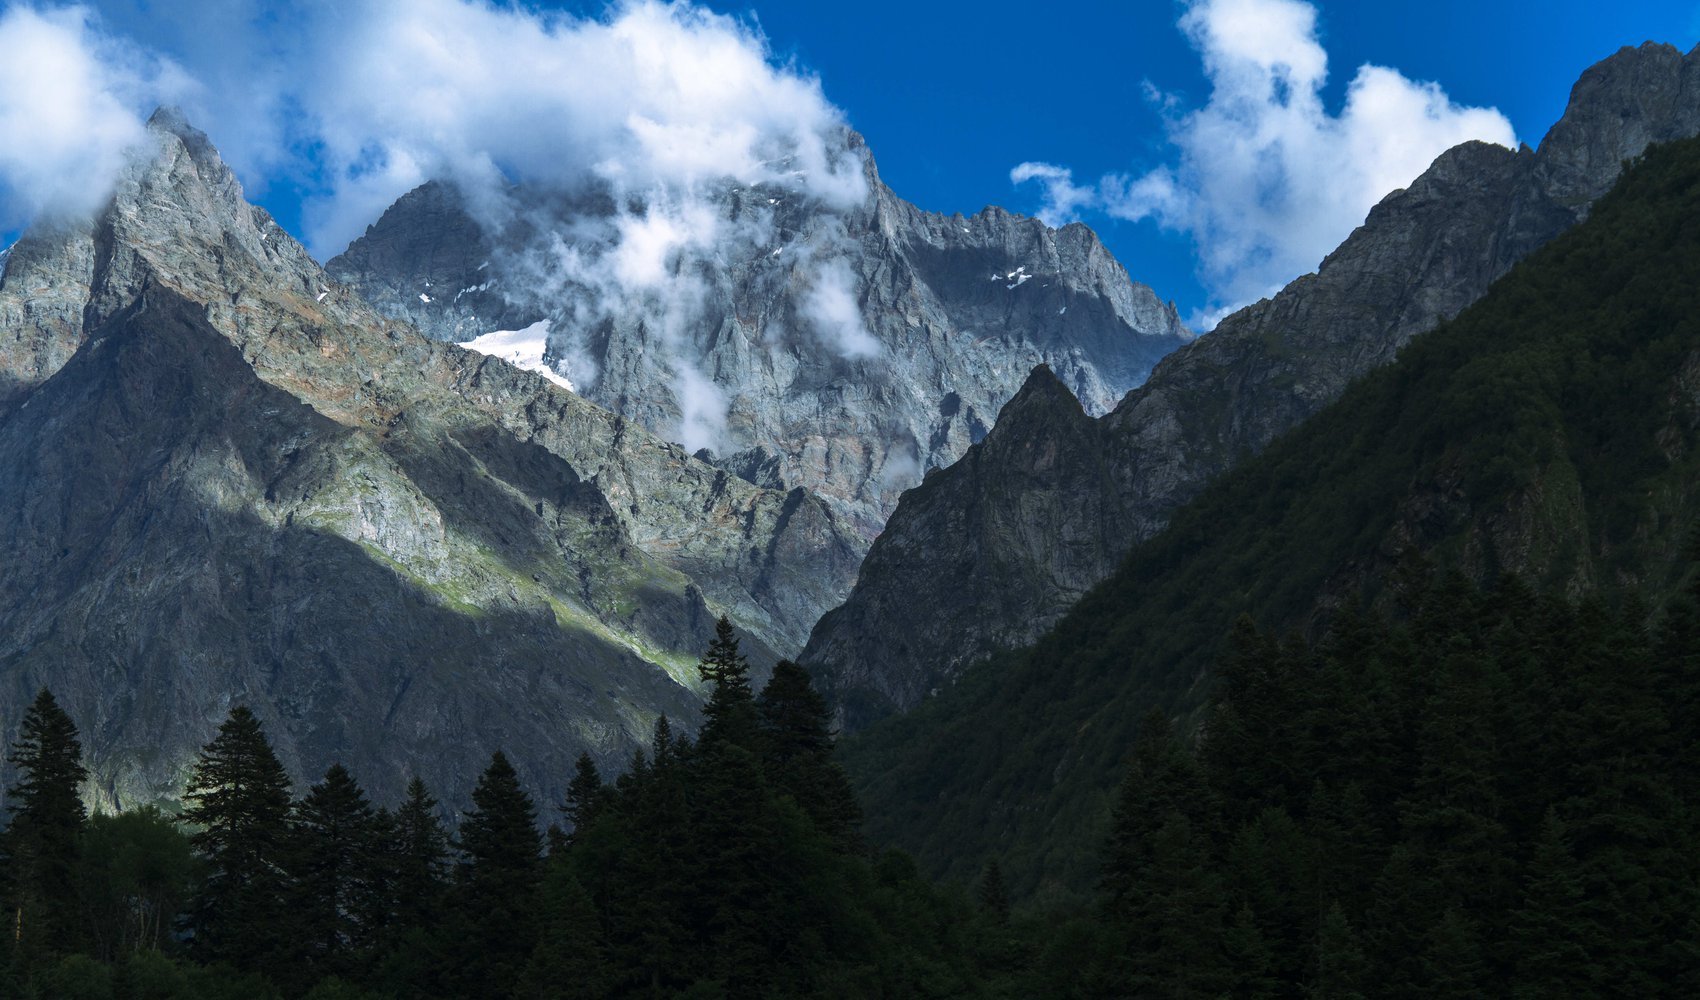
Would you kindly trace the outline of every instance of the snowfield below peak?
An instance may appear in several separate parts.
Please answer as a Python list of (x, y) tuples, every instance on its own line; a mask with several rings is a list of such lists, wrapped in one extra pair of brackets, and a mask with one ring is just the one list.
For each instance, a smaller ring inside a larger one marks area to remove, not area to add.
[(500, 358), (522, 370), (537, 373), (570, 391), (577, 391), (571, 381), (557, 372), (544, 359), (550, 329), (548, 321), (541, 321), (519, 330), (501, 330), (488, 333), (457, 345), (463, 348)]

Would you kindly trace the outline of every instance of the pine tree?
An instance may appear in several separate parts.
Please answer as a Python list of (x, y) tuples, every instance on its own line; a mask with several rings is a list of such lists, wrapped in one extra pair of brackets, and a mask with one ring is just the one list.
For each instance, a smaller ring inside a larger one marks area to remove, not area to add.
[(6, 913), (7, 939), (15, 955), (26, 956), (75, 950), (79, 942), (74, 890), (79, 838), (87, 817), (78, 792), (86, 776), (75, 726), (45, 687), (27, 711), (8, 759), (20, 775), (7, 794), (12, 811), (11, 822), (0, 842), (9, 876)]
[(699, 675), (714, 686), (704, 712), (704, 722), (699, 743), (706, 744), (718, 741), (734, 743), (752, 749), (756, 736), (756, 722), (753, 697), (749, 681), (747, 660), (742, 653), (732, 623), (723, 615), (717, 622), (715, 635), (699, 664)]
[(518, 775), (502, 751), (496, 751), (473, 792), (474, 809), (465, 816), (459, 832), (460, 861), (457, 867), (454, 906), (457, 923), (454, 928), (459, 960), (456, 971), (463, 987), (474, 987), (487, 996), (510, 996), (536, 943), (537, 927), (536, 893), (541, 872), (541, 845), (533, 802), (520, 786)]
[(765, 769), (775, 791), (792, 796), (817, 827), (842, 849), (853, 850), (859, 846), (860, 810), (846, 777), (833, 759), (833, 744), (829, 710), (824, 700), (813, 688), (806, 670), (790, 660), (780, 660), (757, 701)]
[(359, 786), (344, 767), (336, 763), (296, 806), (293, 821), (293, 873), (291, 919), (301, 927), (300, 956), (306, 967), (303, 982), (312, 982), (329, 975), (348, 976), (354, 971), (357, 953), (365, 949), (375, 936), (367, 903), (380, 876), (377, 817)]
[(186, 805), (181, 819), (194, 829), (191, 842), (204, 861), (205, 875), (190, 912), (193, 952), (206, 961), (221, 961), (267, 973), (278, 973), (291, 959), (278, 931), (283, 924), (289, 839), (290, 783), (255, 717), (246, 706), (236, 706), (196, 762), (184, 798)]

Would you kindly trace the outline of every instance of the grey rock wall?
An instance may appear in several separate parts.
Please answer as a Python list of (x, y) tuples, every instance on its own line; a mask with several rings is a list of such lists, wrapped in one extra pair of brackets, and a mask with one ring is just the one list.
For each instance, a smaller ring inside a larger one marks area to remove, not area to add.
[[(843, 139), (864, 164), (869, 196), (853, 209), (835, 208), (791, 189), (723, 184), (704, 197), (720, 235), (711, 246), (685, 248), (671, 263), (665, 302), (634, 294), (629, 309), (595, 305), (614, 293), (600, 277), (565, 274), (564, 255), (607, 253), (595, 238), (612, 208), (601, 198), (520, 189), (510, 192), (512, 224), (482, 227), (452, 188), (432, 182), (404, 197), (328, 268), (390, 317), (408, 319), (437, 339), (464, 341), (480, 333), (549, 321), (553, 356), (585, 397), (676, 441), (685, 418), (681, 365), (710, 382), (725, 398), (724, 427), (702, 457), (754, 482), (817, 493), (869, 540), (880, 531), (902, 491), (918, 483), (924, 470), (951, 464), (982, 437), (1035, 364), (1048, 364), (1095, 415), (1106, 412), (1166, 354), (1191, 338), (1171, 307), (1128, 276), (1088, 228), (1075, 224), (1058, 229), (991, 207), (969, 218), (922, 212), (884, 186), (859, 136)], [(872, 351), (845, 351), (813, 306), (824, 280), (838, 281)], [(604, 256), (597, 276), (613, 268)]]
[(448, 802), (461, 802), (493, 749), (505, 748), (544, 803), (558, 801), (581, 749), (613, 768), (628, 760), (661, 712), (694, 726), (701, 695), (693, 666), (720, 612), (732, 616), (757, 664), (797, 650), (820, 611), (841, 599), (853, 578), (862, 542), (829, 507), (807, 492), (757, 489), (540, 377), (381, 318), (352, 290), (331, 278), (264, 212), (251, 206), (205, 136), (166, 111), (149, 123), (152, 142), (121, 179), (110, 205), (87, 226), (31, 232), (8, 257), (0, 292), (0, 606), (0, 732), (12, 730), (38, 687), (50, 686), (80, 726), (91, 763), (91, 800), (111, 807), (178, 795), (190, 763), (234, 702), (252, 705), (297, 780), (311, 779), (341, 760), (384, 802), (417, 772)]

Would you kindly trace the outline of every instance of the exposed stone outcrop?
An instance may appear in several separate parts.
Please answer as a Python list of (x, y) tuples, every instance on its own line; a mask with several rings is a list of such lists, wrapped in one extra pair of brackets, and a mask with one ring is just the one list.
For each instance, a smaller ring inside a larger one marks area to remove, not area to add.
[(1191, 338), (1172, 308), (1129, 277), (1088, 228), (1077, 223), (1058, 229), (993, 207), (967, 218), (922, 212), (884, 186), (859, 136), (845, 134), (847, 150), (863, 162), (868, 195), (860, 205), (844, 210), (790, 189), (722, 184), (704, 196), (719, 235), (711, 245), (684, 244), (668, 266), (685, 305), (610, 311), (585, 305), (614, 294), (588, 277), (566, 274), (557, 259), (568, 251), (600, 273), (615, 269), (593, 234), (613, 209), (606, 199), (520, 188), (508, 193), (510, 222), (493, 233), (444, 184), (430, 183), (405, 196), (327, 269), (357, 288), (384, 314), (414, 322), (435, 338), (465, 342), (482, 333), (548, 321), (551, 346), (577, 389), (590, 399), (670, 439), (682, 439), (681, 367), (699, 375), (725, 397), (724, 427), (702, 457), (764, 485), (805, 488), (823, 497), (870, 539), (883, 527), (901, 492), (919, 481), (924, 470), (951, 464), (983, 435), (1034, 365), (1047, 363), (1095, 415), (1105, 413), (1167, 353)]
[(381, 318), (355, 292), (329, 277), (264, 211), (250, 206), (205, 136), (163, 111), (106, 209), (88, 225), (30, 233), (7, 258), (0, 292), (0, 646), (0, 725), (14, 725), (37, 688), (49, 684), (82, 728), (96, 801), (122, 805), (177, 794), (189, 763), (234, 702), (253, 706), (292, 773), (304, 780), (343, 760), (384, 801), (417, 772), (452, 802), (496, 747), (506, 747), (534, 790), (555, 801), (581, 749), (613, 768), (645, 742), (657, 713), (692, 724), (701, 698), (694, 665), (720, 611), (732, 615), (757, 663), (797, 650), (820, 611), (840, 599), (852, 581), (861, 542), (828, 506), (803, 490), (759, 490), (540, 377)]

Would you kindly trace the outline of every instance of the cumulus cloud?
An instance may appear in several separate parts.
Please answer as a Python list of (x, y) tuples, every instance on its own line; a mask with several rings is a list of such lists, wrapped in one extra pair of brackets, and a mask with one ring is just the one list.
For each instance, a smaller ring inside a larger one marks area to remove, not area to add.
[(1321, 93), (1327, 77), (1327, 55), (1318, 39), (1316, 8), (1299, 0), (1196, 0), (1185, 10), (1178, 25), (1201, 58), (1212, 91), (1205, 105), (1186, 111), (1175, 97), (1151, 93), (1165, 114), (1175, 158), (1142, 174), (1111, 174), (1089, 184), (1077, 184), (1068, 168), (1052, 164), (1024, 163), (1012, 170), (1012, 183), (1039, 181), (1043, 186), (1042, 218), (1062, 221), (1093, 210), (1133, 221), (1146, 219), (1193, 236), (1200, 251), (1200, 276), (1215, 300), (1192, 321), (1206, 328), (1232, 309), (1275, 292), (1293, 278), (1312, 269), (1362, 221), (1370, 208), (1390, 191), (1408, 184), (1443, 150), (1471, 138), (1514, 146), (1514, 129), (1498, 110), (1457, 106), (1436, 83), (1412, 81), (1394, 69), (1367, 64), (1357, 68), (1338, 113), (1325, 108)]
[(0, 138), (0, 231), (15, 228), (42, 214), (84, 214), (104, 201), (130, 147), (142, 140), (144, 116), (152, 106), (181, 98), (193, 88), (190, 79), (173, 63), (102, 32), (92, 11), (83, 7), (44, 9), (19, 5), (0, 12)]
[(459, 0), (415, 0), (409, 4), (360, 3), (309, 27), (311, 73), (299, 75), (296, 98), (319, 145), (313, 151), (326, 190), (313, 203), (309, 236), (316, 252), (334, 253), (372, 219), (372, 204), (387, 203), (427, 177), (447, 177), (476, 190), (511, 180), (574, 185), (594, 180), (607, 186), (617, 199), (664, 190), (675, 193), (720, 180), (792, 186), (838, 206), (859, 202), (866, 194), (860, 164), (828, 141), (842, 120), (813, 77), (774, 63), (763, 36), (744, 22), (683, 3), (627, 2), (602, 19), (582, 19)]
[[(278, 182), (301, 194), (304, 243), (321, 259), (335, 255), (402, 194), (428, 179), (451, 181), (504, 249), (505, 293), (548, 307), (551, 352), (581, 389), (597, 381), (594, 338), (611, 323), (641, 327), (665, 358), (686, 444), (716, 445), (726, 423), (726, 399), (702, 373), (703, 271), (731, 259), (760, 260), (791, 238), (777, 235), (774, 205), (799, 198), (831, 212), (850, 210), (869, 196), (861, 156), (849, 147), (843, 114), (826, 99), (817, 78), (776, 57), (756, 24), (683, 1), (621, 0), (594, 18), (487, 0), (310, 0), (286, 5), (270, 0), (93, 0), (100, 9), (13, 7), (0, 22), (0, 52), (0, 193), (24, 215), (75, 195), (86, 208), (99, 201), (110, 178), (154, 103), (182, 103), (190, 119), (208, 130), (252, 194)], [(840, 275), (810, 277), (824, 344), (850, 358), (875, 351)], [(775, 195), (732, 213), (723, 206), (727, 190), (757, 188)], [(810, 270), (809, 249), (793, 247), (782, 263)], [(156, 52), (170, 53), (193, 73), (191, 78)], [(523, 248), (503, 236), (536, 233)]]
[(1098, 193), (1093, 188), (1077, 186), (1073, 181), (1072, 170), (1061, 166), (1039, 162), (1029, 161), (1018, 165), (1010, 171), (1011, 182), (1018, 185), (1031, 181), (1037, 181), (1044, 189), (1042, 206), (1037, 214), (1047, 225), (1058, 227), (1077, 218), (1081, 210), (1094, 205), (1098, 199)]

